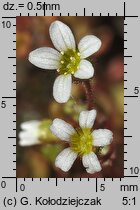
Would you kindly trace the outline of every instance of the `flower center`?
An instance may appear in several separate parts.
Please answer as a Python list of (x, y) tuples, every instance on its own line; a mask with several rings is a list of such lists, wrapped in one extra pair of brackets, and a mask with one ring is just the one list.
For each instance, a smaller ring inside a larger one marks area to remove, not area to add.
[(88, 154), (92, 151), (92, 147), (93, 137), (91, 134), (91, 132), (89, 128), (83, 128), (85, 129), (80, 130), (82, 129), (78, 129), (76, 133), (74, 133), (71, 137), (70, 145), (72, 150), (77, 153), (81, 156), (87, 154)]
[(61, 52), (62, 56), (61, 55), (60, 66), (58, 72), (61, 74), (67, 75), (68, 74), (73, 74), (77, 71), (79, 63), (80, 63), (80, 53), (77, 51), (70, 49), (69, 49), (65, 52)]

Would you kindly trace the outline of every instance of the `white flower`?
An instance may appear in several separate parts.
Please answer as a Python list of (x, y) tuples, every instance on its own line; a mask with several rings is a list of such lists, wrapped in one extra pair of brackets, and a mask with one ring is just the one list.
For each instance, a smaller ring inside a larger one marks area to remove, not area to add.
[(65, 141), (69, 142), (70, 146), (62, 151), (57, 157), (55, 163), (56, 167), (58, 167), (62, 170), (66, 172), (70, 169), (73, 163), (77, 157), (78, 155), (82, 157), (83, 166), (85, 167), (87, 172), (92, 174), (101, 170), (101, 166), (99, 161), (95, 153), (96, 151), (96, 147), (101, 146), (109, 145), (111, 142), (113, 137), (113, 133), (110, 130), (106, 129), (100, 129), (92, 131), (90, 130), (93, 126), (96, 116), (96, 110), (92, 109), (94, 110), (88, 111), (83, 111), (80, 113), (79, 122), (80, 128), (76, 129), (74, 129), (71, 125), (60, 119), (55, 119), (52, 124), (50, 128), (53, 133), (54, 134), (59, 138), (64, 141)]
[(77, 78), (84, 79), (88, 79), (92, 77), (94, 73), (94, 69), (91, 63), (84, 59), (95, 53), (99, 49), (101, 45), (101, 41), (97, 37), (92, 35), (88, 35), (82, 38), (79, 43), (77, 49), (76, 47), (75, 40), (73, 35), (69, 27), (63, 23), (59, 21), (54, 21), (51, 25), (49, 30), (51, 39), (54, 45), (57, 50), (47, 47), (39, 48), (33, 51), (29, 55), (29, 61), (36, 66), (43, 69), (57, 69), (60, 75), (56, 79), (54, 83), (53, 91), (53, 95), (56, 101), (60, 103), (64, 103), (68, 101), (71, 93), (72, 81), (72, 75)]
[(20, 127), (22, 131), (19, 132), (19, 145), (22, 146), (30, 146), (42, 143), (44, 141), (50, 140), (54, 140), (57, 138), (51, 133), (50, 129), (49, 129), (52, 122), (51, 120), (47, 119), (40, 121), (34, 120), (21, 123)]
[(40, 143), (38, 138), (39, 136), (39, 127), (40, 121), (26, 121), (28, 122), (21, 123), (21, 126), (20, 124), (22, 131), (19, 132), (19, 145), (22, 146), (30, 146), (35, 144), (39, 144)]

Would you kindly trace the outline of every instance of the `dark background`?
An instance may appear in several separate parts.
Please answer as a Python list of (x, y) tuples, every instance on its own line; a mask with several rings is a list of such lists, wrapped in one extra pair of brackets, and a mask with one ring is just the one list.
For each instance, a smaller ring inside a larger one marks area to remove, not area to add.
[(95, 35), (102, 40), (102, 45), (99, 51), (89, 58), (93, 64), (95, 71), (94, 78), (90, 81), (93, 89), (93, 100), (94, 106), (97, 111), (97, 118), (95, 126), (97, 128), (107, 128), (113, 131), (114, 138), (111, 146), (104, 149), (104, 155), (99, 155), (99, 156), (103, 169), (102, 171), (93, 175), (88, 174), (83, 167), (80, 158), (76, 160), (72, 168), (69, 172), (65, 173), (55, 167), (54, 162), (57, 155), (64, 147), (60, 145), (48, 144), (47, 141), (42, 145), (29, 147), (23, 147), (17, 146), (17, 177), (123, 177), (123, 145), (124, 141), (123, 137), (124, 121), (124, 80), (123, 57), (123, 17), (17, 17), (17, 101), (17, 137), (20, 129), (20, 123), (35, 119), (50, 119), (52, 120), (57, 117), (69, 122), (71, 117), (77, 121), (80, 110), (86, 109), (86, 100), (82, 85), (74, 83), (72, 93), (75, 103), (72, 98), (68, 103), (63, 105), (56, 103), (52, 96), (52, 90), (54, 81), (57, 75), (57, 72), (52, 70), (42, 70), (29, 63), (28, 58), (28, 54), (33, 50), (40, 47), (45, 46), (53, 47), (49, 34), (49, 27), (52, 22), (58, 19), (69, 25), (74, 34), (77, 44), (83, 36), (91, 34)]

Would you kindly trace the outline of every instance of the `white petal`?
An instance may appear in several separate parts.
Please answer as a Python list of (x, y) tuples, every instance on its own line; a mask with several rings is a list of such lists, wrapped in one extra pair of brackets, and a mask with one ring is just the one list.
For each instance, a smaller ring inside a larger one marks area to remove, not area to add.
[(99, 130), (95, 130), (92, 132), (93, 138), (93, 145), (96, 146), (104, 146), (110, 144), (112, 140), (113, 136), (113, 135), (112, 131), (111, 131), (107, 129), (97, 129)]
[(37, 144), (41, 143), (39, 142), (37, 133), (33, 132), (25, 131), (21, 131), (19, 134), (19, 145), (22, 146), (29, 146)]
[(84, 37), (80, 40), (80, 41), (78, 45), (78, 48), (81, 55), (81, 58), (86, 58), (88, 57), (97, 51), (98, 51), (101, 45), (101, 40), (95, 36), (93, 35), (88, 35)]
[(53, 43), (57, 50), (62, 51), (66, 51), (68, 49), (75, 49), (75, 40), (73, 35), (69, 27), (65, 24), (59, 21), (56, 21), (52, 23), (49, 30), (50, 32), (50, 36)]
[(81, 60), (77, 71), (75, 72), (74, 76), (77, 78), (84, 79), (88, 79), (92, 77), (93, 77), (94, 73), (94, 69), (92, 65), (89, 61), (85, 60)]
[(70, 149), (71, 148), (67, 148), (63, 150), (57, 157), (55, 162), (55, 166), (59, 168), (65, 172), (67, 172), (72, 166), (74, 162), (77, 157), (77, 154)]
[(53, 90), (53, 95), (55, 99), (58, 103), (63, 103), (67, 102), (70, 97), (72, 85), (72, 79), (71, 74), (67, 74), (69, 75), (61, 75), (57, 77), (54, 83)]
[(35, 139), (20, 139), (19, 141), (19, 145), (22, 146), (30, 146), (38, 144), (40, 144), (40, 142), (38, 141), (33, 140)]
[(50, 129), (54, 135), (55, 135), (62, 140), (70, 141), (69, 140), (70, 136), (74, 133), (75, 133), (75, 129), (68, 123), (67, 123), (63, 120), (56, 118), (57, 119), (53, 120), (53, 122), (51, 126), (50, 125)]
[(43, 69), (58, 69), (59, 65), (59, 62), (61, 58), (61, 54), (59, 52), (52, 48), (46, 47), (41, 47), (43, 48), (39, 48), (31, 52), (30, 51), (29, 57), (29, 61), (36, 66)]
[(28, 121), (21, 123), (20, 128), (21, 126), (21, 129), (25, 130), (29, 130), (33, 128), (37, 128), (39, 126), (40, 122), (41, 121), (33, 120), (32, 121)]
[(26, 139), (24, 138), (29, 139), (34, 139), (34, 140), (38, 138), (38, 130), (32, 130), (34, 129), (27, 131), (23, 131), (19, 132), (19, 138), (22, 139)]
[(86, 111), (82, 111), (80, 114), (79, 119), (79, 123), (80, 127), (85, 128), (92, 128), (93, 125), (96, 117), (96, 110), (92, 109), (94, 110)]
[(86, 169), (87, 172), (93, 174), (93, 173), (101, 171), (101, 166), (99, 161), (95, 153), (91, 152), (90, 154), (86, 155), (85, 154), (82, 158), (83, 165)]

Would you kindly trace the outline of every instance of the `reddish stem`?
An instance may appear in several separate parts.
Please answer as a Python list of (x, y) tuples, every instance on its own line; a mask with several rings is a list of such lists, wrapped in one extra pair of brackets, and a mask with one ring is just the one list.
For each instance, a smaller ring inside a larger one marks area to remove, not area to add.
[(89, 110), (93, 109), (93, 94), (90, 82), (90, 80), (84, 80), (86, 81), (82, 81), (82, 84), (84, 88), (86, 96), (87, 103), (88, 109)]

